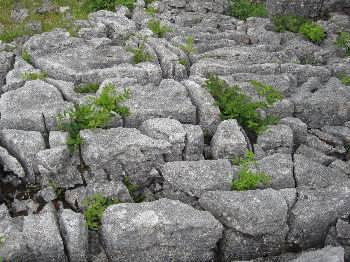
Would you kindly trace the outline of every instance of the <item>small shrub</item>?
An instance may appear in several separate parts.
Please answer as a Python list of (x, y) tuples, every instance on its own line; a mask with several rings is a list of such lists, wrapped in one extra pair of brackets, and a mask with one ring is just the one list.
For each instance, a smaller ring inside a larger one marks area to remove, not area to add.
[(278, 118), (271, 116), (267, 116), (264, 120), (260, 115), (257, 110), (260, 109), (267, 109), (267, 103), (263, 102), (258, 102), (252, 101), (252, 99), (243, 93), (239, 86), (230, 86), (224, 81), (213, 75), (209, 75), (206, 85), (207, 88), (214, 98), (221, 112), (221, 117), (223, 120), (228, 119), (236, 119), (239, 123), (242, 126), (248, 131), (254, 134), (258, 134), (266, 129), (268, 125), (275, 124), (278, 122)]
[(337, 75), (338, 79), (342, 82), (341, 83), (347, 86), (350, 86), (350, 76), (345, 73), (340, 73)]
[(250, 82), (253, 86), (259, 95), (260, 96), (266, 99), (268, 105), (272, 105), (276, 102), (282, 100), (283, 98), (282, 93), (268, 85), (264, 84), (254, 80), (251, 80)]
[(245, 156), (244, 158), (241, 158), (233, 160), (233, 164), (239, 164), (240, 168), (237, 174), (238, 178), (232, 182), (232, 188), (233, 190), (242, 191), (248, 190), (255, 189), (261, 184), (267, 185), (271, 178), (265, 174), (263, 173), (256, 173), (249, 170), (250, 166), (254, 164), (255, 164), (254, 156), (254, 152), (248, 151)]
[(22, 59), (28, 63), (29, 64), (33, 63), (32, 62), (31, 58), (27, 50), (23, 50), (22, 53)]
[(75, 92), (80, 93), (96, 93), (96, 92), (99, 88), (99, 84), (97, 83), (86, 83), (88, 84), (81, 85), (74, 88)]
[(290, 14), (286, 15), (281, 15), (275, 16), (271, 19), (274, 25), (274, 30), (278, 32), (282, 32), (289, 31), (296, 33), (298, 33), (300, 29), (300, 28), (306, 21), (306, 19), (300, 16), (298, 16), (293, 14)]
[(138, 45), (136, 48), (132, 47), (128, 47), (127, 50), (128, 51), (133, 53), (134, 55), (133, 60), (134, 64), (137, 64), (143, 62), (152, 61), (153, 57), (145, 51), (145, 44), (143, 43), (139, 44)]
[(153, 18), (148, 23), (148, 28), (159, 38), (164, 38), (167, 33), (172, 31), (168, 26), (162, 25), (161, 26), (161, 22), (157, 19)]
[(312, 42), (318, 44), (320, 44), (326, 37), (326, 33), (323, 27), (312, 22), (306, 22), (300, 27), (299, 32), (300, 33), (306, 38)]
[(230, 11), (230, 15), (240, 19), (245, 20), (250, 17), (267, 17), (268, 15), (267, 9), (265, 8), (264, 4), (257, 3), (253, 3), (249, 0), (232, 0), (231, 3)]
[(186, 38), (186, 40), (185, 44), (183, 44), (179, 46), (181, 50), (183, 50), (188, 56), (195, 52), (196, 50), (194, 46), (194, 38), (191, 36), (190, 36)]
[(87, 198), (83, 201), (83, 204), (86, 209), (84, 213), (85, 220), (87, 225), (90, 230), (97, 230), (100, 228), (101, 224), (101, 220), (104, 212), (109, 206), (120, 203), (118, 200), (106, 198), (98, 194), (96, 194), (92, 196)]
[(37, 80), (42, 80), (46, 78), (47, 76), (48, 75), (44, 72), (37, 73), (31, 72), (29, 73), (27, 72), (22, 74), (22, 79), (26, 81)]
[(336, 46), (345, 50), (347, 55), (350, 56), (350, 34), (346, 32), (340, 32), (338, 35), (336, 42)]
[(121, 5), (125, 6), (131, 10), (134, 8), (135, 0), (87, 0), (84, 4), (84, 8), (85, 8), (91, 12), (94, 11), (103, 10), (107, 10), (114, 11), (115, 7)]
[(113, 85), (107, 85), (101, 93), (99, 97), (90, 99), (87, 103), (76, 105), (63, 113), (58, 115), (57, 119), (58, 121), (58, 127), (62, 130), (68, 132), (68, 137), (67, 144), (72, 151), (78, 148), (81, 143), (80, 134), (80, 130), (87, 129), (102, 128), (107, 125), (113, 115), (119, 114), (126, 117), (129, 113), (129, 109), (119, 104), (130, 96), (126, 89), (123, 94), (117, 94)]

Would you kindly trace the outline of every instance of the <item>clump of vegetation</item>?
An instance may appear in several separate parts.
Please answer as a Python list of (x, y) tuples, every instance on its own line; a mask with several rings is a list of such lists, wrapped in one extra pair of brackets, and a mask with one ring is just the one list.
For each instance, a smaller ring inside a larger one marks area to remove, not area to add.
[(275, 31), (280, 32), (290, 31), (295, 33), (299, 33), (305, 37), (305, 38), (314, 43), (319, 44), (326, 38), (326, 33), (323, 27), (311, 21), (299, 16), (292, 14), (282, 15), (276, 16), (272, 18), (272, 23), (273, 21)]
[(259, 185), (263, 184), (264, 185), (268, 184), (271, 178), (267, 175), (263, 173), (260, 173), (252, 172), (249, 168), (256, 163), (254, 159), (254, 153), (250, 151), (249, 151), (245, 154), (245, 158), (238, 158), (231, 161), (235, 165), (239, 164), (240, 168), (237, 174), (238, 178), (232, 182), (232, 190), (243, 191), (247, 190), (256, 189)]
[(92, 11), (103, 10), (107, 10), (114, 11), (115, 7), (118, 6), (126, 6), (128, 9), (133, 10), (135, 2), (135, 0), (86, 0), (84, 4), (84, 7), (92, 12)]
[(195, 47), (194, 46), (194, 38), (192, 36), (188, 36), (190, 37), (187, 37), (185, 43), (179, 46), (179, 48), (183, 51), (189, 56), (196, 51)]
[(6, 238), (4, 234), (0, 233), (0, 248), (5, 244)]
[(136, 185), (131, 182), (128, 176), (124, 176), (126, 177), (123, 177), (123, 182), (124, 184), (127, 188), (130, 194), (133, 198), (134, 202), (139, 203), (143, 202), (144, 201), (144, 197), (136, 191), (140, 190), (139, 189), (139, 186)]
[(338, 46), (340, 48), (344, 49), (347, 55), (350, 56), (350, 34), (346, 32), (340, 32), (338, 35), (336, 42), (336, 46)]
[(179, 58), (179, 62), (181, 65), (188, 66), (189, 64), (188, 60), (186, 59), (181, 58), (180, 60)]
[[(205, 85), (214, 98), (221, 112), (221, 117), (223, 120), (228, 119), (236, 119), (242, 127), (243, 127), (248, 131), (256, 135), (266, 130), (267, 126), (278, 122), (278, 118), (273, 116), (268, 116), (264, 119), (257, 110), (260, 109), (266, 109), (270, 104), (262, 101), (255, 102), (250, 97), (243, 93), (239, 86), (230, 86), (223, 80), (213, 75), (209, 75)], [(269, 97), (269, 102), (277, 101), (280, 96), (273, 89), (261, 87), (259, 86), (260, 93), (265, 97)]]
[(341, 83), (347, 86), (350, 86), (350, 76), (343, 72), (338, 74), (337, 75), (338, 79), (342, 82)]
[(23, 50), (22, 53), (22, 59), (25, 61), (29, 64), (33, 63), (32, 62), (29, 52), (27, 50)]
[(161, 25), (161, 22), (157, 19), (154, 18), (150, 20), (147, 25), (148, 25), (148, 27), (158, 38), (162, 38), (165, 37), (166, 34), (172, 31), (170, 27), (163, 25)]
[(326, 37), (326, 33), (323, 27), (312, 22), (306, 22), (300, 27), (299, 32), (306, 38), (312, 42), (318, 44), (322, 43), (322, 42)]
[(267, 9), (265, 8), (264, 4), (258, 3), (253, 3), (249, 0), (233, 0), (231, 1), (230, 14), (232, 16), (238, 18), (242, 20), (245, 20), (250, 17), (267, 17), (268, 15)]
[(283, 99), (283, 96), (280, 91), (277, 90), (268, 85), (262, 83), (255, 80), (251, 80), (250, 82), (253, 86), (257, 92), (259, 96), (260, 96), (266, 99), (267, 105), (273, 105), (274, 103)]
[(49, 181), (48, 184), (48, 185), (55, 193), (57, 199), (64, 199), (64, 191), (63, 189), (58, 187), (53, 181)]
[(134, 55), (133, 59), (133, 63), (136, 64), (143, 62), (152, 61), (153, 57), (148, 53), (145, 50), (145, 43), (138, 43), (137, 47), (128, 47), (127, 50), (128, 51), (133, 53)]
[(83, 204), (86, 209), (84, 213), (85, 220), (87, 225), (90, 230), (97, 230), (100, 228), (101, 224), (101, 220), (104, 212), (109, 206), (120, 203), (119, 200), (106, 198), (98, 194), (96, 194), (92, 196), (87, 198), (83, 201)]
[(157, 9), (151, 6), (149, 6), (145, 8), (146, 13), (154, 17), (155, 15), (158, 11)]
[(99, 97), (91, 98), (87, 103), (76, 105), (63, 113), (58, 115), (57, 119), (59, 128), (64, 131), (68, 132), (68, 138), (67, 143), (72, 152), (73, 151), (78, 148), (81, 143), (80, 132), (81, 130), (86, 129), (102, 128), (107, 125), (113, 115), (127, 116), (129, 112), (128, 108), (119, 104), (129, 97), (127, 89), (121, 94), (117, 94), (114, 86), (110, 84), (104, 88)]
[(80, 93), (96, 93), (96, 92), (99, 88), (99, 84), (97, 83), (88, 83), (86, 84), (85, 84), (78, 86), (74, 88), (75, 92)]
[(26, 72), (22, 74), (22, 79), (26, 81), (37, 80), (42, 80), (46, 78), (47, 76), (48, 75), (44, 72), (35, 73), (33, 72)]

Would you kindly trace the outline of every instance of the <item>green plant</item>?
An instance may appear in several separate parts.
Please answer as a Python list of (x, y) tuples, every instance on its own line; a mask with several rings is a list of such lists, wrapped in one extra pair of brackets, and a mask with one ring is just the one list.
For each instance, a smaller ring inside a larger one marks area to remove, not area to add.
[(4, 243), (5, 245), (6, 238), (4, 234), (2, 233), (0, 233), (0, 248), (3, 247)]
[[(256, 135), (265, 130), (268, 125), (275, 124), (278, 122), (278, 118), (272, 116), (268, 116), (264, 118), (259, 114), (258, 109), (265, 109), (269, 106), (264, 102), (255, 102), (249, 97), (243, 93), (239, 86), (230, 86), (223, 80), (213, 75), (209, 75), (206, 81), (206, 86), (209, 91), (212, 95), (216, 101), (216, 104), (219, 108), (221, 112), (221, 117), (223, 120), (228, 119), (236, 119), (247, 131), (251, 132)], [(274, 94), (271, 98), (275, 99)]]
[(345, 50), (347, 55), (350, 56), (350, 34), (346, 32), (341, 32), (337, 34), (339, 35), (338, 36), (336, 42), (336, 46)]
[(53, 181), (49, 181), (48, 184), (49, 187), (52, 188), (52, 189), (55, 193), (56, 194), (56, 198), (61, 199), (65, 198), (64, 197), (64, 191), (63, 189), (58, 187)]
[(110, 84), (103, 89), (99, 97), (92, 98), (84, 104), (76, 105), (63, 113), (57, 116), (58, 126), (61, 130), (68, 132), (68, 137), (67, 144), (72, 152), (81, 145), (80, 132), (81, 130), (86, 129), (102, 128), (106, 126), (110, 120), (112, 116), (118, 114), (122, 116), (127, 116), (129, 112), (128, 108), (119, 104), (130, 96), (126, 89), (123, 94), (117, 94), (114, 86)]
[(338, 72), (337, 76), (339, 80), (340, 80), (342, 84), (349, 86), (350, 86), (350, 76), (343, 72), (339, 73)]
[(128, 47), (127, 50), (128, 51), (133, 53), (134, 55), (133, 60), (134, 64), (137, 64), (143, 62), (152, 61), (153, 57), (145, 51), (145, 43), (140, 43), (136, 46), (138, 47)]
[(158, 11), (157, 9), (151, 6), (149, 6), (145, 8), (146, 13), (154, 17), (155, 15)]
[(242, 191), (246, 190), (255, 189), (261, 184), (267, 185), (270, 180), (272, 178), (263, 173), (257, 173), (250, 170), (250, 167), (256, 163), (254, 159), (254, 153), (251, 151), (246, 152), (246, 153), (244, 158), (240, 158), (232, 160), (232, 163), (235, 165), (239, 164), (240, 168), (237, 174), (238, 178), (233, 181), (232, 184), (232, 188), (233, 190)]
[(139, 191), (139, 186), (135, 185), (136, 184), (131, 183), (128, 176), (124, 176), (123, 178), (123, 182), (126, 187), (136, 203), (139, 203), (144, 201), (144, 197), (140, 194), (137, 193), (138, 189)]
[(25, 61), (29, 64), (33, 63), (32, 62), (29, 52), (27, 50), (23, 50), (22, 53), (22, 59)]
[(181, 58), (180, 60), (179, 58), (179, 62), (181, 65), (188, 66), (189, 64), (188, 60), (186, 59)]
[(275, 16), (271, 19), (274, 25), (274, 30), (278, 32), (282, 32), (289, 31), (296, 33), (298, 33), (300, 29), (300, 28), (306, 21), (306, 19), (300, 16), (298, 16), (293, 14), (290, 14), (286, 15), (281, 15)]
[(87, 225), (90, 230), (97, 230), (100, 228), (101, 224), (101, 220), (104, 212), (109, 206), (120, 203), (119, 200), (106, 198), (98, 194), (94, 194), (93, 196), (87, 198), (83, 201), (83, 205), (85, 208), (84, 216)]
[(188, 56), (195, 52), (196, 50), (194, 46), (194, 38), (191, 36), (190, 36), (186, 38), (185, 44), (183, 44), (179, 46), (181, 50), (183, 50)]
[(84, 3), (84, 8), (91, 11), (103, 10), (107, 10), (114, 11), (115, 7), (118, 6), (122, 5), (125, 6), (131, 10), (134, 8), (135, 0), (86, 0)]
[(47, 76), (48, 75), (44, 72), (35, 73), (33, 72), (26, 72), (22, 74), (22, 79), (26, 81), (35, 80), (42, 80), (46, 78)]
[(262, 83), (255, 80), (251, 80), (250, 82), (253, 86), (259, 95), (260, 96), (266, 99), (267, 105), (273, 105), (274, 103), (283, 99), (283, 97), (280, 91), (277, 90), (268, 85)]
[(148, 24), (148, 28), (159, 38), (164, 38), (167, 33), (172, 31), (170, 27), (163, 25), (161, 25), (161, 23), (158, 19), (152, 18), (154, 19), (149, 20), (147, 26)]
[(231, 2), (230, 11), (230, 15), (240, 19), (245, 20), (250, 17), (267, 17), (268, 15), (267, 9), (265, 8), (264, 4), (257, 3), (253, 3), (249, 0), (232, 0)]
[(299, 31), (303, 36), (309, 40), (314, 43), (319, 44), (326, 38), (326, 33), (323, 27), (312, 22), (306, 22), (300, 27)]
[(99, 88), (99, 84), (97, 83), (88, 83), (86, 84), (85, 84), (78, 86), (74, 88), (75, 92), (80, 93), (96, 93), (96, 92)]

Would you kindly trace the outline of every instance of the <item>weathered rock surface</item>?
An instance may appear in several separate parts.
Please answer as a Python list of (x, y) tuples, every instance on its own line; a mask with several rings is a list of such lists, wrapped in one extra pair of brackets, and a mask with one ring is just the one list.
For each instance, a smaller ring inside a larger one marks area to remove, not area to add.
[[(112, 206), (107, 209), (102, 220), (102, 239), (108, 258), (112, 261), (162, 261), (166, 260), (187, 261), (207, 261), (214, 258), (213, 250), (222, 235), (223, 226), (208, 212), (196, 210), (189, 206), (178, 201), (162, 199), (151, 203), (131, 204), (121, 204)], [(128, 242), (127, 239), (131, 239), (132, 243)]]

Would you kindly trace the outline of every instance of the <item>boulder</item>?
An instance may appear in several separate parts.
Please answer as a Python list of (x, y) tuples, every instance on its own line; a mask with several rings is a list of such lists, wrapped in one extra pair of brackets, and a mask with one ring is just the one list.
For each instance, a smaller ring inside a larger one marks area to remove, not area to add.
[(323, 248), (318, 250), (304, 252), (297, 258), (290, 261), (292, 262), (307, 262), (311, 261), (324, 262), (344, 262), (344, 249), (341, 247), (335, 247), (327, 246)]
[(220, 159), (224, 158), (228, 159), (232, 159), (235, 157), (244, 156), (248, 149), (249, 143), (242, 129), (238, 124), (237, 120), (224, 120), (218, 127), (216, 132), (211, 141), (211, 145), (212, 155), (214, 159)]
[(220, 244), (221, 256), (224, 261), (230, 261), (236, 259), (252, 259), (261, 256), (269, 256), (278, 254), (284, 249), (284, 240), (288, 231), (287, 219), (289, 206), (282, 192), (270, 189), (258, 190), (241, 192), (227, 191), (228, 192), (220, 191), (205, 192), (200, 198), (199, 202), (202, 207), (212, 213), (225, 227), (224, 235)]
[(184, 128), (186, 133), (185, 142), (185, 150), (184, 148), (183, 156), (184, 160), (189, 161), (195, 161), (203, 159), (204, 145), (204, 136), (203, 131), (200, 126), (196, 125), (192, 125), (186, 124), (182, 126)]
[(223, 227), (209, 212), (196, 210), (189, 206), (178, 201), (162, 199), (161, 200), (137, 204), (121, 204), (110, 206), (105, 212), (102, 221), (102, 227), (101, 231), (102, 241), (108, 257), (110, 261), (163, 261), (167, 260), (178, 261), (209, 261), (214, 259), (214, 249), (218, 240), (222, 237), (222, 233)]

